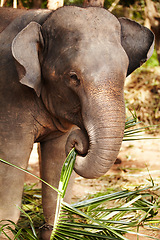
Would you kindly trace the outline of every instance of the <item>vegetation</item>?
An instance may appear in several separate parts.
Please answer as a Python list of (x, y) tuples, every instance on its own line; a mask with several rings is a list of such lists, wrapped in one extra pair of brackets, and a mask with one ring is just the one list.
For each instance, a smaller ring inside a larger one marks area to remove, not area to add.
[(125, 88), (125, 95), (126, 105), (128, 109), (132, 111), (135, 110), (138, 119), (143, 125), (157, 125), (157, 132), (159, 132), (159, 130), (160, 124), (159, 126), (160, 118), (160, 100), (159, 96), (160, 90), (160, 72), (159, 63), (157, 59), (157, 55), (155, 50), (151, 58), (139, 69), (138, 69), (133, 73), (132, 73), (126, 81)]
[[(146, 0), (118, 0), (104, 0), (104, 6), (107, 10), (108, 9), (114, 4), (115, 7), (113, 8), (118, 8), (122, 6), (126, 8), (131, 8), (131, 12), (132, 10), (135, 14), (135, 16), (138, 16), (138, 13), (136, 14), (135, 12), (144, 12), (144, 8), (146, 3)], [(36, 0), (18, 0), (18, 4), (19, 8), (23, 7), (28, 8), (33, 8), (34, 6), (34, 1)], [(82, 6), (84, 1), (85, 0), (64, 0), (64, 5), (73, 5)], [(12, 0), (6, 0), (4, 4), (4, 6), (12, 6), (13, 2)], [(41, 8), (47, 8), (47, 0), (42, 0), (42, 3)], [(159, 3), (159, 0), (151, 0), (155, 3)], [(160, 10), (159, 4), (158, 7)]]
[[(101, 193), (99, 197), (92, 196), (92, 198), (70, 205), (62, 201), (57, 221), (51, 239), (109, 239), (116, 240), (124, 239), (122, 240), (132, 239), (133, 235), (137, 234), (137, 236), (146, 236), (146, 235), (138, 233), (140, 227), (147, 228), (155, 232), (155, 237), (148, 236), (148, 239), (160, 239), (156, 237), (156, 233), (160, 228), (160, 221), (157, 215), (160, 208), (160, 203), (158, 195), (160, 191), (160, 187), (150, 184), (150, 186), (138, 188), (132, 191), (128, 190), (122, 190), (118, 192), (108, 193)], [(29, 188), (25, 193), (25, 198), (28, 199), (28, 203), (24, 204), (23, 208), (27, 208), (27, 212), (22, 211), (21, 220), (17, 226), (13, 225), (17, 228), (12, 230), (15, 235), (15, 239), (39, 239), (38, 236), (39, 226), (42, 226), (43, 219), (41, 206), (39, 206), (39, 198), (36, 199), (35, 195), (40, 191), (36, 189)], [(124, 235), (129, 234), (130, 239)], [(34, 192), (34, 197), (30, 199)]]

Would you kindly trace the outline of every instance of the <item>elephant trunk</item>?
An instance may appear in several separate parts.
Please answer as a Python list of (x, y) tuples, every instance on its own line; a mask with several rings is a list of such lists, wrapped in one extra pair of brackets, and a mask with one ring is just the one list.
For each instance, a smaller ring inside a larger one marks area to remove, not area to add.
[[(88, 111), (82, 114), (85, 125), (86, 132), (82, 130), (76, 130), (72, 132), (68, 138), (66, 145), (66, 150), (67, 154), (70, 149), (75, 146), (78, 153), (75, 164), (75, 171), (81, 176), (88, 178), (97, 178), (105, 174), (110, 168), (116, 159), (122, 142), (124, 132), (125, 114), (123, 98), (122, 95), (118, 100), (114, 98), (113, 100), (109, 99), (109, 101), (104, 100), (101, 98), (97, 101), (95, 100), (93, 105), (91, 104), (88, 104)], [(95, 106), (91, 108), (90, 106)]]

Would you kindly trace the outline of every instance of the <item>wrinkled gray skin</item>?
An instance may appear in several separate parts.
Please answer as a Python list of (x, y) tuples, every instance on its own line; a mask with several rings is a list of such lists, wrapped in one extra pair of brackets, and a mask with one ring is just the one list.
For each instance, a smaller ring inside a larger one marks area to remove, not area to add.
[[(75, 167), (75, 171), (80, 175), (86, 178), (96, 178), (104, 174), (113, 164), (119, 151), (123, 137), (125, 117), (123, 90), (125, 77), (147, 60), (151, 54), (153, 47), (154, 36), (149, 30), (134, 22), (124, 18), (118, 19), (106, 10), (101, 8), (90, 8), (84, 9), (76, 7), (64, 7), (54, 12), (45, 10), (32, 10), (34, 11), (0, 9), (0, 107), (0, 158), (4, 159), (25, 169), (32, 149), (33, 142), (40, 142), (41, 150), (41, 173), (44, 180), (57, 187), (59, 179), (61, 167), (66, 155), (74, 145), (78, 152)], [(10, 219), (16, 223), (20, 215), (16, 205), (20, 206), (23, 189), (24, 173), (4, 164), (0, 163), (0, 219)], [(43, 206), (46, 223), (52, 225), (54, 220), (56, 193), (43, 185)], [(43, 239), (49, 239), (49, 231), (43, 231)], [(72, 131), (72, 126), (78, 126), (78, 130)]]

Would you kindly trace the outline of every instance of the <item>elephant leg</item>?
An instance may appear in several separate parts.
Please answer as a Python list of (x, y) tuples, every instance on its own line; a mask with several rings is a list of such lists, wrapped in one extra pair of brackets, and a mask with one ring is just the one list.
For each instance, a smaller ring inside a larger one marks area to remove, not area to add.
[[(66, 157), (65, 152), (65, 145), (68, 135), (69, 134), (65, 134), (53, 140), (48, 141), (41, 143), (41, 175), (43, 180), (44, 180), (53, 186), (57, 188), (59, 183), (62, 166)], [(52, 189), (44, 184), (42, 184), (42, 198), (43, 210), (46, 223), (46, 227), (43, 227), (41, 234), (41, 238), (44, 240), (48, 240), (50, 239), (51, 229), (54, 223), (54, 219), (56, 207), (57, 196), (57, 192)], [(69, 203), (71, 200), (71, 191), (75, 176), (75, 173), (72, 173), (66, 194), (65, 199), (65, 201)]]
[[(21, 203), (24, 183), (25, 173), (13, 167), (12, 167), (0, 162), (0, 221), (2, 221), (0, 224), (2, 225), (9, 222), (3, 221), (1, 220), (10, 220), (16, 223), (17, 223), (18, 220), (20, 215), (20, 211), (17, 207), (21, 207)], [(13, 144), (9, 139), (5, 145), (4, 149), (3, 146), (4, 141), (2, 142), (0, 150), (0, 158), (20, 167), (25, 168), (27, 167), (28, 160), (32, 149), (32, 145), (31, 144), (27, 144), (27, 138), (25, 142), (22, 141), (17, 143), (13, 141)], [(5, 238), (4, 234), (1, 234), (0, 239), (5, 239)], [(5, 232), (8, 234), (6, 228)], [(13, 239), (11, 236), (9, 238)]]

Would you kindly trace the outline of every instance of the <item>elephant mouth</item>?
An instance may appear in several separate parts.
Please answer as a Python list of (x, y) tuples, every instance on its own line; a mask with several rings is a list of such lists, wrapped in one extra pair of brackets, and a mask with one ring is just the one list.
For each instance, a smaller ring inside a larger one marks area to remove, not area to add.
[(66, 155), (68, 155), (68, 154), (71, 150), (71, 149), (75, 147), (76, 150), (78, 155), (82, 157), (86, 157), (86, 156), (88, 153), (89, 148), (90, 148), (89, 144), (90, 140), (89, 142), (89, 137), (86, 131), (82, 131), (81, 129), (77, 129), (73, 131), (72, 131), (68, 137), (65, 148)]

